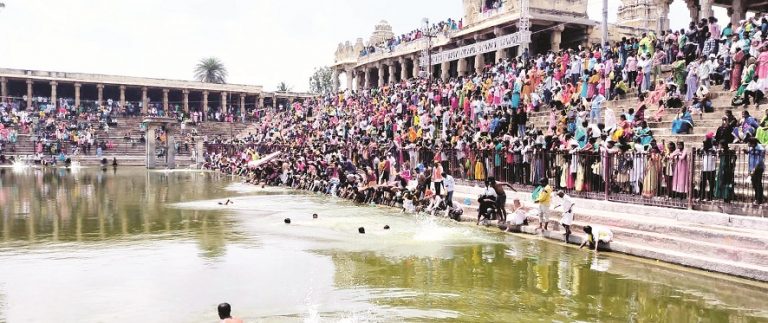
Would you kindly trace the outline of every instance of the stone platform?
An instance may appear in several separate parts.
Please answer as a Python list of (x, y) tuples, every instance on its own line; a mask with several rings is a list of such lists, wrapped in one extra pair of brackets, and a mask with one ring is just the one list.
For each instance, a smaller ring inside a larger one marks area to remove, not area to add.
[[(612, 251), (725, 274), (761, 281), (768, 281), (768, 218), (731, 215), (723, 213), (673, 209), (649, 206), (633, 205), (607, 201), (573, 198), (575, 215), (570, 243), (580, 244), (584, 236), (582, 229), (585, 225), (596, 225), (606, 227), (612, 230), (614, 237), (608, 248)], [(482, 188), (459, 185), (454, 194), (454, 203), (461, 203), (464, 210), (463, 221), (477, 221), (477, 197), (482, 192)], [(563, 229), (559, 222), (561, 209), (550, 211), (549, 231), (538, 232), (539, 218), (528, 215), (529, 225), (521, 228), (522, 233), (536, 234), (545, 238), (564, 241)], [(508, 191), (506, 210), (510, 211), (515, 198), (519, 198), (524, 208), (531, 209), (537, 207), (531, 200), (529, 191), (517, 193)], [(553, 195), (552, 207), (559, 205), (559, 198)], [(470, 205), (462, 204), (469, 197)]]

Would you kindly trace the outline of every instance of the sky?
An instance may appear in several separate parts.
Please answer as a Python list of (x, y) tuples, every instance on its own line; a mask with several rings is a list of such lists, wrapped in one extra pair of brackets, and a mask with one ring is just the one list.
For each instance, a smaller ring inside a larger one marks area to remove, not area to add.
[[(186, 0), (0, 0), (7, 6), (0, 10), (0, 67), (67, 72), (76, 72), (191, 80), (195, 64), (203, 57), (216, 57), (223, 61), (229, 72), (228, 83), (262, 85), (267, 90), (274, 90), (278, 83), (284, 81), (296, 91), (308, 91), (308, 79), (315, 68), (332, 64), (334, 53), (340, 41), (353, 41), (360, 36), (367, 40), (379, 20), (388, 20), (395, 33), (403, 33), (417, 28), (424, 16), (433, 21), (463, 16), (462, 0), (220, 0), (214, 1)], [(670, 19), (674, 28), (679, 29), (688, 24), (688, 12), (683, 0), (676, 0), (671, 7)], [(590, 0), (589, 13), (591, 19), (600, 20), (602, 1)], [(620, 0), (609, 0), (609, 22), (615, 21)], [(726, 22), (725, 10), (716, 10), (716, 16)]]

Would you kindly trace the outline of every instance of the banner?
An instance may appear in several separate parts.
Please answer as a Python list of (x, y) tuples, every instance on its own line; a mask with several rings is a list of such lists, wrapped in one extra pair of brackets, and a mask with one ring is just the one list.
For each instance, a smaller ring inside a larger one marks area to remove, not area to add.
[[(450, 50), (440, 52), (431, 55), (431, 64), (434, 65), (440, 64), (447, 61), (451, 61), (473, 56), (480, 54), (521, 45), (521, 44), (530, 42), (531, 32), (517, 32), (512, 34), (506, 35), (492, 39), (478, 42), (473, 44)], [(426, 66), (429, 62), (422, 57), (420, 61), (420, 66)]]

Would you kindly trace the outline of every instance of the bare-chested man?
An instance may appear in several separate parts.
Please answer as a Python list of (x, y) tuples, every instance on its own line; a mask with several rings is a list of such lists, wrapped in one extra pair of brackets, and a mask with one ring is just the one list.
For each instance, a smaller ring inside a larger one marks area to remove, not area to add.
[(507, 186), (514, 191), (517, 192), (510, 183), (500, 181), (496, 181), (494, 177), (489, 177), (490, 186), (494, 189), (497, 195), (496, 203), (498, 210), (500, 214), (500, 222), (506, 222), (506, 216), (507, 214), (505, 208), (506, 198), (506, 194), (503, 187)]

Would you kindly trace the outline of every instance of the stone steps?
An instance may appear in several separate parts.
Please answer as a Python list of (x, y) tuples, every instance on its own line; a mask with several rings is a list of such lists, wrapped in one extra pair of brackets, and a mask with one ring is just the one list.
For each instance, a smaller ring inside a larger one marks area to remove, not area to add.
[[(654, 217), (633, 214), (631, 218), (627, 218), (625, 213), (608, 212), (597, 209), (580, 209), (577, 204), (575, 218), (586, 223), (599, 223), (606, 226), (625, 228), (631, 230), (652, 232), (660, 234), (681, 236), (685, 237), (694, 236), (698, 237), (700, 241), (712, 243), (737, 243), (740, 247), (764, 250), (768, 250), (768, 236), (763, 237), (764, 231), (747, 228), (696, 224)], [(455, 191), (454, 196), (455, 202), (463, 202), (465, 197), (470, 197), (471, 203), (468, 207), (462, 203), (463, 207), (477, 211), (476, 197)], [(536, 207), (532, 202), (520, 200), (522, 204), (530, 209)], [(512, 199), (508, 198), (507, 211), (512, 209)], [(556, 198), (553, 206), (557, 205)]]
[[(626, 204), (586, 200), (576, 198), (575, 219), (572, 229), (571, 243), (580, 243), (583, 236), (582, 229), (585, 224), (604, 226), (611, 229), (614, 234), (614, 241), (610, 245), (609, 250), (637, 256), (661, 260), (667, 262), (759, 280), (768, 281), (768, 239), (764, 233), (768, 226), (768, 219), (712, 213), (639, 206), (632, 206), (632, 214), (627, 213)], [(454, 194), (454, 202), (462, 203), (466, 197), (470, 198), (470, 206), (461, 204), (465, 210), (463, 221), (476, 221), (477, 207), (476, 199), (481, 190), (475, 187), (459, 186)], [(557, 223), (559, 217), (551, 214), (550, 231), (542, 233), (537, 232), (538, 218), (529, 213), (529, 225), (521, 228), (523, 232), (542, 235), (555, 240), (563, 240), (562, 227)], [(530, 193), (514, 193), (508, 192), (507, 209), (511, 211), (514, 198), (519, 198), (524, 206), (529, 209), (536, 207), (530, 200)], [(557, 205), (558, 197), (553, 197), (553, 206)]]

